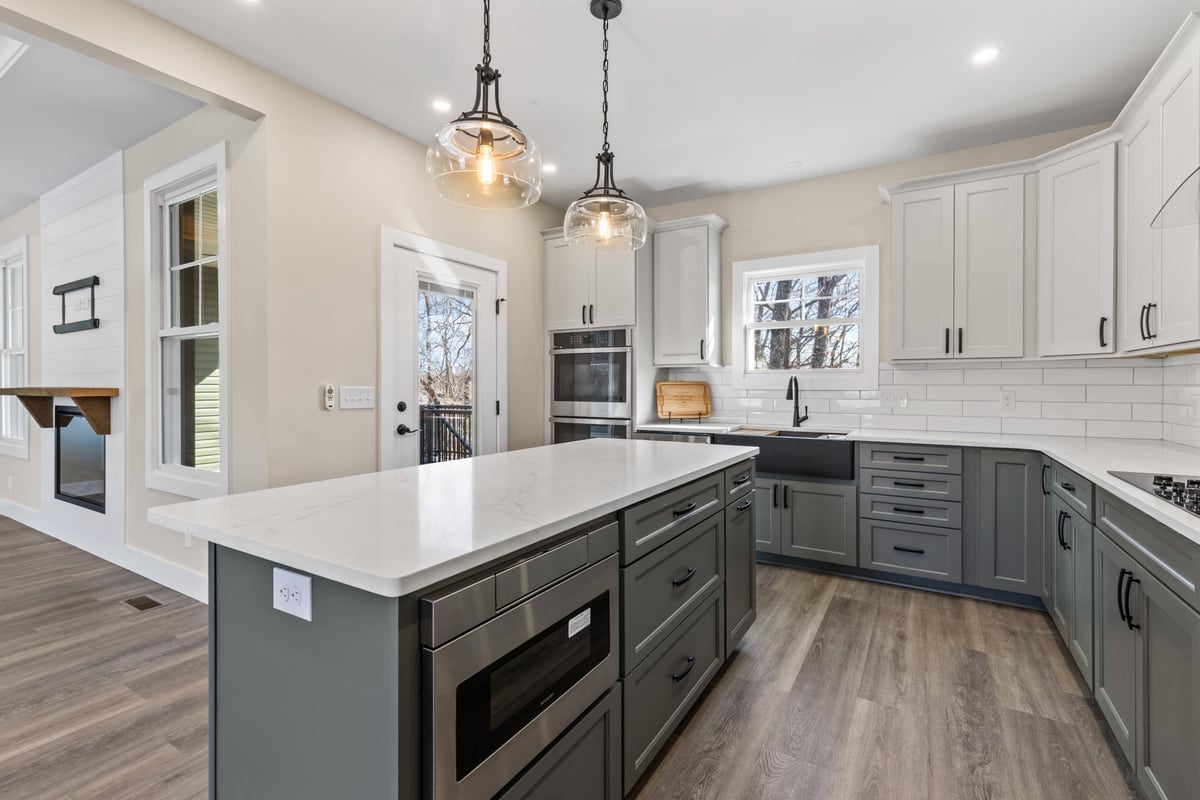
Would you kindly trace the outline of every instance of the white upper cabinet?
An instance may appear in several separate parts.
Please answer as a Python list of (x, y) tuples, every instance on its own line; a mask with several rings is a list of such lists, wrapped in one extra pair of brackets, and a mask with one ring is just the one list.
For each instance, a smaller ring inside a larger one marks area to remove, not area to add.
[(1111, 143), (1076, 155), (1068, 155), (1046, 165), (1038, 172), (1038, 327), (1038, 356), (1085, 355), (1115, 352), (1115, 251), (1116, 145)]
[(720, 316), (721, 234), (727, 224), (717, 216), (707, 216), (661, 223), (654, 234), (654, 366), (716, 365), (720, 363)]
[(892, 359), (921, 359), (1020, 357), (1023, 353), (1024, 297), (1024, 176), (1010, 176), (900, 193), (893, 196)]
[(954, 325), (954, 186), (945, 186), (897, 194), (892, 199), (893, 228), (892, 315), (892, 357), (898, 359), (928, 359), (951, 357), (951, 329)]
[(1024, 176), (1015, 175), (955, 185), (954, 347), (956, 358), (1021, 357), (1024, 353)]
[(598, 327), (630, 327), (636, 323), (636, 253), (598, 253), (593, 250), (577, 246), (572, 247), (556, 232), (545, 232), (545, 305), (546, 329), (551, 331)]
[(1132, 119), (1120, 144), (1118, 267), (1117, 273), (1118, 315), (1118, 346), (1122, 353), (1154, 346), (1146, 333), (1145, 322), (1147, 310), (1154, 300), (1161, 271), (1161, 232), (1151, 228), (1151, 223), (1161, 204), (1161, 119), (1155, 108), (1137, 118)]

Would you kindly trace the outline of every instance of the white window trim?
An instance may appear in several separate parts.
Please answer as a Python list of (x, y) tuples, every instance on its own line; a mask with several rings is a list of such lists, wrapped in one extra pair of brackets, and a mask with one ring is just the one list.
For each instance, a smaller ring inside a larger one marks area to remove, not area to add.
[[(231, 257), (227, 143), (222, 142), (147, 179), (144, 183), (144, 227), (146, 370), (145, 392), (146, 426), (146, 487), (194, 499), (228, 494), (230, 457), (231, 348), (230, 331), (232, 264)], [(163, 395), (161, 381), (162, 371), (162, 334), (171, 332), (163, 326), (164, 303), (168, 302), (163, 259), (165, 244), (162, 217), (164, 205), (173, 195), (204, 182), (212, 182), (214, 178), (218, 195), (218, 248), (221, 274), (218, 289), (219, 323), (188, 329), (189, 333), (214, 332), (219, 336), (220, 406), (220, 449), (221, 467), (218, 472), (163, 463), (162, 455)]]
[[(755, 390), (774, 390), (783, 388), (788, 377), (795, 375), (802, 389), (837, 390), (873, 390), (878, 388), (879, 344), (879, 246), (860, 247), (734, 262), (732, 281), (732, 384), (735, 388)], [(748, 324), (750, 320), (750, 293), (746, 290), (751, 281), (778, 275), (793, 275), (799, 273), (825, 273), (840, 266), (860, 270), (862, 275), (860, 305), (861, 312), (860, 343), (861, 368), (852, 370), (749, 370), (748, 337)]]
[[(22, 305), (25, 310), (22, 336), (24, 359), (24, 371), (20, 382), (27, 385), (30, 365), (29, 356), (29, 281), (28, 236), (22, 236), (0, 248), (0, 265), (14, 259), (20, 259), (23, 273), (22, 282), (23, 294)], [(27, 419), (24, 428), (25, 436), (20, 439), (0, 436), (0, 455), (23, 459), (29, 459), (29, 425)], [(4, 294), (7, 290), (7, 283), (4, 276), (0, 270), (0, 279), (3, 283), (0, 287), (0, 324), (7, 324), (7, 299)], [(22, 405), (18, 413), (26, 413)], [(4, 332), (0, 331), (0, 340)]]

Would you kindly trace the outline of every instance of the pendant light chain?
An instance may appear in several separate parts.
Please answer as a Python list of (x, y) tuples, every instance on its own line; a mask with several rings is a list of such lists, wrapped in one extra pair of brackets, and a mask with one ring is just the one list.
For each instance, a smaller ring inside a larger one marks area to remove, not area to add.
[(603, 126), (603, 146), (602, 150), (606, 153), (610, 151), (610, 146), (608, 138), (609, 128), (608, 114), (609, 104), (608, 100), (609, 82), (609, 60), (608, 56), (609, 44), (608, 36), (609, 26), (609, 16), (606, 8), (603, 21), (603, 61), (602, 66), (603, 74), (602, 91), (603, 97), (602, 106)]
[(483, 0), (484, 12), (483, 51), (483, 66), (486, 67), (490, 66), (491, 59), (490, 44), (490, 0)]

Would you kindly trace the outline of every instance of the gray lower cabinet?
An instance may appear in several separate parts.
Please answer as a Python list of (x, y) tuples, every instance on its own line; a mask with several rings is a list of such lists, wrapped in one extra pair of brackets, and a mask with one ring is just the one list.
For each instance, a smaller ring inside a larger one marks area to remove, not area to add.
[(781, 525), (782, 519), (780, 507), (781, 480), (760, 478), (756, 480), (754, 496), (755, 500), (754, 509), (756, 522), (755, 528), (756, 551), (778, 555), (781, 551)]
[(1138, 632), (1128, 624), (1124, 609), (1124, 585), (1128, 577), (1137, 573), (1137, 563), (1102, 532), (1096, 531), (1094, 543), (1095, 673), (1094, 691), (1097, 703), (1113, 734), (1130, 764), (1136, 763), (1137, 652)]
[(1053, 603), (1050, 608), (1051, 616), (1089, 687), (1093, 686), (1093, 662), (1092, 532), (1090, 524), (1078, 516), (1076, 511), (1057, 495), (1053, 495), (1052, 505), (1055, 526), (1051, 532), (1055, 542)]
[(1041, 467), (1042, 511), (1042, 559), (1041, 596), (1046, 609), (1051, 609), (1053, 604), (1054, 571), (1055, 565), (1054, 555), (1057, 544), (1054, 533), (1053, 495), (1050, 488), (1051, 460), (1043, 455)]
[(756, 597), (755, 536), (756, 498), (751, 494), (745, 494), (741, 500), (725, 507), (725, 654), (729, 656), (756, 618)]
[(623, 794), (621, 779), (621, 689), (619, 683), (582, 717), (519, 778), (499, 796), (497, 800), (559, 800), (568, 796), (574, 800), (619, 800)]
[(859, 532), (860, 540), (861, 566), (871, 569), (955, 583), (962, 582), (962, 531), (955, 529), (862, 519)]
[(984, 450), (980, 452), (977, 532), (972, 542), (974, 553), (974, 572), (972, 584), (1031, 595), (1042, 592), (1042, 562), (1044, 497), (1042, 492), (1043, 460), (1041, 454), (1026, 451)]
[(809, 481), (787, 480), (781, 482), (782, 523), (780, 552), (784, 555), (852, 566), (858, 564), (857, 541), (857, 487), (854, 481)]

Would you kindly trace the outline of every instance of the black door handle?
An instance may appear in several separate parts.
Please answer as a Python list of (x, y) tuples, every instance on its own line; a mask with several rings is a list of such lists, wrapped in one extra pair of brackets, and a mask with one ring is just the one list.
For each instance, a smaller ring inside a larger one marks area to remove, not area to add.
[(1044, 464), (1042, 467), (1042, 487), (1043, 495), (1049, 495), (1050, 491), (1048, 485), (1047, 478), (1050, 468), (1049, 464)]
[(779, 499), (778, 494), (779, 486), (777, 483), (772, 485), (772, 503), (773, 507), (778, 508), (779, 506)]
[(893, 546), (893, 549), (897, 551), (902, 552), (913, 554), (917, 554), (922, 555), (926, 553), (924, 549), (904, 547), (905, 546)]
[(581, 324), (585, 325), (587, 324), (586, 309), (586, 303), (581, 306)]
[(1141, 581), (1134, 577), (1131, 572), (1127, 581), (1126, 580), (1124, 595), (1124, 602), (1127, 614), (1126, 621), (1130, 630), (1139, 630), (1141, 626), (1133, 622), (1132, 610), (1130, 604), (1130, 600), (1132, 585), (1137, 582), (1140, 586)]
[(590, 324), (594, 324), (594, 305), (589, 304), (589, 320)]
[(696, 661), (695, 657), (689, 656), (687, 658), (687, 667), (681, 672), (672, 674), (672, 680), (677, 683), (683, 680), (690, 672), (694, 668)]
[(676, 517), (681, 517), (691, 513), (697, 508), (697, 504), (691, 501), (688, 505), (681, 509), (674, 510), (672, 514)]
[(958, 330), (957, 339), (958, 337), (958, 354), (963, 354), (963, 334), (964, 330), (961, 326)]
[(1071, 515), (1067, 512), (1063, 512), (1063, 531), (1062, 535), (1063, 539), (1063, 549), (1068, 551), (1072, 549), (1070, 542), (1067, 539), (1065, 535), (1065, 526), (1071, 519)]
[(785, 486), (783, 490), (783, 508), (788, 510), (789, 506), (789, 501), (790, 487)]
[(1057, 516), (1057, 538), (1061, 549), (1066, 549), (1063, 534), (1064, 512), (1060, 510)]
[(925, 462), (925, 456), (893, 455), (893, 461), (912, 462)]
[(920, 489), (926, 488), (926, 483), (908, 482), (894, 480), (893, 485), (897, 487)]
[(1116, 599), (1121, 620), (1128, 623), (1128, 614), (1124, 607), (1122, 598), (1123, 584), (1127, 576), (1132, 576), (1131, 572), (1125, 568), (1121, 568), (1119, 573)]
[(735, 507), (735, 511), (743, 511), (748, 509), (752, 506), (752, 501), (748, 500), (742, 503)]
[(696, 573), (696, 568), (689, 568), (684, 577), (676, 579), (672, 579), (671, 583), (675, 587), (682, 586), (692, 579)]
[(1146, 318), (1146, 329), (1148, 338), (1152, 340), (1158, 337), (1153, 333), (1151, 321), (1151, 310), (1157, 308), (1157, 303), (1151, 303), (1147, 305)]
[(914, 508), (898, 506), (893, 506), (893, 510), (896, 512), (908, 514), (919, 515), (925, 514), (925, 510), (920, 508)]
[(400, 424), (396, 430), (397, 435), (403, 436), (409, 434), (414, 433), (418, 433), (421, 429), (413, 429), (409, 428), (406, 424)]
[(945, 354), (950, 354), (950, 328), (945, 328), (944, 337), (944, 350)]
[(1069, 482), (1060, 482), (1061, 487), (1066, 491), (1074, 494), (1077, 490), (1075, 486)]
[(1108, 346), (1105, 340), (1105, 328), (1108, 318), (1101, 315), (1099, 323), (1099, 347), (1104, 348)]
[(746, 483), (750, 480), (750, 475), (744, 475), (733, 480), (733, 484), (736, 486), (744, 485)]
[(701, 338), (700, 343), (700, 360), (703, 361), (705, 360), (705, 340)]
[(1139, 323), (1141, 337), (1143, 341), (1148, 340), (1149, 336), (1147, 328), (1148, 305), (1143, 305), (1141, 309)]

